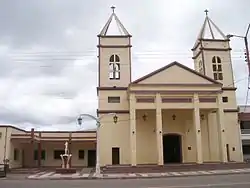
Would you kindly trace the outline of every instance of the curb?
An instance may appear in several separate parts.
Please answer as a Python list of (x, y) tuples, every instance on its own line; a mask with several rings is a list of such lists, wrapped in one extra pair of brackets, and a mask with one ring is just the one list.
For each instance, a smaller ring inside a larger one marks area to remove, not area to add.
[(120, 180), (129, 179), (153, 179), (158, 178), (156, 179), (163, 178), (168, 178), (181, 177), (185, 177), (204, 176), (221, 175), (240, 174), (250, 174), (250, 171), (245, 171), (247, 172), (242, 171), (242, 172), (223, 172), (204, 174), (185, 174), (175, 175), (171, 174), (165, 175), (145, 176), (130, 176), (112, 177), (93, 177), (95, 176), (89, 177), (48, 177), (42, 178), (36, 177), (32, 178), (26, 177), (26, 179), (31, 180), (112, 180), (116, 179)]

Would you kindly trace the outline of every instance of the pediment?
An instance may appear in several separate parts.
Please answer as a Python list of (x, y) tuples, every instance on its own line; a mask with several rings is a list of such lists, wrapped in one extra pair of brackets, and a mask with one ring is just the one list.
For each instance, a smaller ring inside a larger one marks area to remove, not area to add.
[(203, 75), (194, 70), (187, 67), (177, 62), (173, 62), (164, 67), (161, 68), (151, 73), (132, 82), (132, 84), (196, 84), (206, 84), (204, 85), (211, 84), (217, 84), (221, 85), (221, 83), (214, 80), (213, 79)]

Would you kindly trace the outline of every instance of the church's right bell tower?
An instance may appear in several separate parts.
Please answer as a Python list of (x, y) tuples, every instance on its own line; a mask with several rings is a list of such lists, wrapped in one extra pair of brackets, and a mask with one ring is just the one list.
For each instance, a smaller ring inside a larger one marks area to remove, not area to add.
[(224, 87), (234, 87), (234, 79), (232, 66), (231, 55), (231, 50), (229, 42), (230, 41), (227, 37), (211, 19), (209, 18), (207, 9), (205, 12), (206, 13), (204, 22), (197, 38), (193, 48), (192, 49), (193, 53), (193, 57), (195, 70), (209, 77), (213, 78), (213, 79), (222, 83)]
[[(238, 120), (238, 109), (236, 97), (236, 90), (233, 72), (232, 62), (231, 55), (230, 40), (208, 16), (208, 12), (209, 11), (205, 10), (205, 20), (200, 31), (194, 46), (192, 49), (193, 53), (194, 66), (196, 71), (217, 81), (222, 83), (222, 93), (218, 94), (222, 97), (219, 98), (218, 104), (222, 104), (223, 110), (223, 118), (226, 126), (225, 131), (226, 144), (227, 152), (227, 160), (240, 162), (243, 160), (240, 128)], [(213, 161), (219, 161), (218, 138), (218, 128), (217, 130), (218, 125), (216, 119), (217, 117), (214, 109), (210, 110), (212, 111), (207, 111), (207, 121), (203, 121), (201, 126), (204, 127), (207, 125), (208, 133), (213, 136), (209, 140), (210, 153), (213, 153), (208, 160)]]

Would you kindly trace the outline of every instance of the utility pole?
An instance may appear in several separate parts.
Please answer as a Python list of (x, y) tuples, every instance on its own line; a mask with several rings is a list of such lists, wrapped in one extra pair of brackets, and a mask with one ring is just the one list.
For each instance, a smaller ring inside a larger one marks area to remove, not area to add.
[(250, 24), (248, 24), (247, 30), (245, 36), (240, 36), (232, 34), (228, 34), (227, 37), (228, 39), (232, 37), (234, 37), (243, 38), (244, 40), (245, 50), (246, 50), (244, 54), (245, 56), (245, 62), (247, 62), (248, 68), (248, 82), (247, 91), (246, 98), (246, 102), (244, 110), (245, 112), (248, 101), (248, 97), (250, 86), (250, 57), (249, 53), (248, 40), (248, 35), (250, 28)]
[(248, 24), (247, 30), (245, 36), (241, 36), (232, 34), (228, 34), (227, 37), (228, 39), (232, 37), (242, 38), (244, 39), (245, 51), (246, 49), (245, 54), (245, 62), (247, 62), (248, 68), (248, 75), (250, 78), (250, 57), (249, 53), (248, 40), (248, 35), (250, 28), (250, 24)]
[(249, 76), (250, 78), (250, 59), (249, 52), (248, 41), (247, 37), (249, 32), (250, 26), (250, 24), (249, 24), (245, 35), (244, 38), (245, 48), (246, 50), (245, 55), (246, 61), (248, 64)]

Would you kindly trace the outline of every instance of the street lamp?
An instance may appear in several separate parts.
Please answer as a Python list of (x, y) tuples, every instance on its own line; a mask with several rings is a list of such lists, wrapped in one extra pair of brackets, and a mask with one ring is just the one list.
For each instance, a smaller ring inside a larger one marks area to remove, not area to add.
[(89, 114), (80, 114), (78, 118), (77, 119), (78, 124), (81, 125), (82, 125), (84, 116), (85, 117), (88, 117), (96, 121), (96, 128), (97, 126), (96, 133), (96, 163), (95, 176), (98, 177), (100, 177), (101, 173), (100, 168), (100, 158), (99, 151), (100, 153), (99, 140), (100, 142), (99, 133), (98, 134), (99, 130), (99, 129), (101, 125), (100, 121), (104, 116), (113, 115), (113, 119), (114, 123), (117, 123), (118, 119), (117, 115), (115, 114), (117, 113), (110, 113), (103, 115), (99, 117), (95, 117)]

